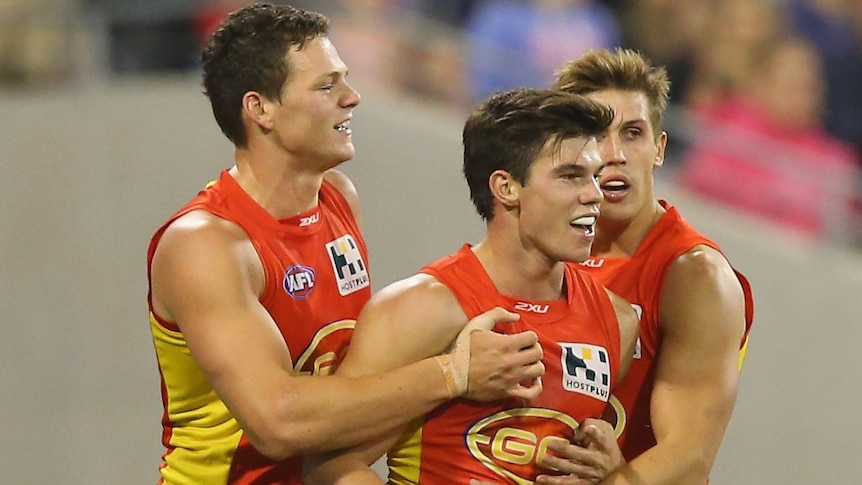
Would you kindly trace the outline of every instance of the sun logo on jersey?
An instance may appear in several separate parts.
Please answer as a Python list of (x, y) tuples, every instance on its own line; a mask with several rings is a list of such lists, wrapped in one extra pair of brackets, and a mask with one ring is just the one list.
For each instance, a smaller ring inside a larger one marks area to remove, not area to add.
[(331, 375), (346, 353), (356, 322), (351, 319), (345, 319), (327, 324), (318, 331), (294, 363), (294, 371), (300, 375)]
[(294, 264), (286, 270), (283, 279), (283, 288), (293, 298), (299, 300), (303, 300), (309, 297), (314, 287), (316, 276), (315, 270), (313, 268), (297, 264)]

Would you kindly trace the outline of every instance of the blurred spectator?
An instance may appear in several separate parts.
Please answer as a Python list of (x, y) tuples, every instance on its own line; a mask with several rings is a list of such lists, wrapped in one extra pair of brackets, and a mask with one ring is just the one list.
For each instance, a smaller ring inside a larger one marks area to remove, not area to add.
[(516, 86), (544, 87), (552, 84), (554, 72), (564, 61), (578, 56), (590, 49), (613, 47), (620, 44), (619, 25), (610, 8), (594, 0), (486, 0), (476, 6), (466, 28), (470, 95), (473, 100), (482, 99), (496, 91)]
[(349, 68), (349, 82), (359, 88), (366, 86), (374, 86), (379, 89), (393, 89), (399, 82), (399, 60), (406, 41), (402, 31), (405, 13), (399, 0), (340, 0), (333, 3), (335, 8), (327, 12), (335, 26), (330, 33), (334, 44), (338, 46), (339, 54)]
[(453, 29), (463, 29), (471, 15), (474, 8), (481, 0), (412, 0), (412, 7), (418, 14), (424, 17), (429, 21), (444, 25)]
[(823, 60), (827, 84), (825, 126), (828, 131), (837, 137), (862, 149), (862, 47), (862, 30), (856, 31), (854, 27), (854, 4), (862, 7), (862, 2), (855, 0), (788, 0), (787, 6), (788, 16), (795, 32), (811, 41), (817, 48)]
[(770, 49), (774, 40), (786, 30), (786, 23), (779, 6), (772, 0), (717, 0), (709, 3), (702, 31), (698, 37), (693, 59), (693, 68), (688, 86), (683, 94), (687, 105), (696, 107), (720, 102), (724, 97), (735, 95), (747, 85), (750, 77), (757, 69), (757, 64), (763, 57), (765, 49)]
[(758, 51), (758, 56), (751, 58), (752, 76), (733, 93), (712, 104), (700, 103), (698, 108), (702, 123), (694, 133), (693, 147), (679, 175), (681, 183), (701, 196), (731, 205), (813, 236), (837, 233), (846, 236), (856, 165), (856, 155), (852, 148), (827, 133), (822, 126), (825, 82), (821, 60), (815, 48), (806, 40), (795, 38), (781, 38)]
[(687, 91), (692, 69), (693, 59), (698, 43), (698, 39), (707, 25), (709, 9), (707, 0), (638, 0), (629, 3), (627, 7), (619, 10), (620, 21), (623, 28), (624, 44), (628, 47), (639, 51), (652, 60), (656, 64), (666, 68), (672, 86), (671, 101), (677, 103), (677, 98), (681, 99)]
[[(681, 106), (686, 98), (692, 74), (697, 47), (709, 20), (710, 8), (710, 0), (637, 0), (618, 7), (618, 15), (622, 26), (625, 46), (639, 51), (658, 65), (665, 66), (671, 83), (670, 102), (673, 108)], [(679, 109), (669, 109), (666, 113), (666, 125), (671, 132), (666, 149), (665, 168), (676, 168), (688, 148), (685, 130), (674, 127), (681, 123), (678, 119), (682, 113)]]
[(51, 85), (69, 78), (74, 71), (74, 46), (72, 41), (73, 31), (71, 20), (69, 15), (74, 4), (73, 0), (0, 0), (0, 83), (21, 86)]

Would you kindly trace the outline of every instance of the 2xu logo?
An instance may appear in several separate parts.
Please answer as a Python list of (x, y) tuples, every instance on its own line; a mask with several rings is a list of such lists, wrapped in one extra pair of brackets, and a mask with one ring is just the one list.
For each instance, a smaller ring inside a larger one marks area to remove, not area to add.
[(547, 445), (553, 441), (569, 441), (580, 424), (569, 415), (551, 409), (535, 408), (513, 408), (498, 412), (474, 424), (467, 432), (467, 445), (471, 454), (485, 466), (496, 473), (513, 481), (519, 485), (532, 485), (539, 474), (548, 472), (536, 466), (550, 453)]
[(543, 314), (547, 313), (549, 309), (549, 305), (534, 304), (527, 302), (519, 302), (515, 304), (514, 309), (516, 310)]

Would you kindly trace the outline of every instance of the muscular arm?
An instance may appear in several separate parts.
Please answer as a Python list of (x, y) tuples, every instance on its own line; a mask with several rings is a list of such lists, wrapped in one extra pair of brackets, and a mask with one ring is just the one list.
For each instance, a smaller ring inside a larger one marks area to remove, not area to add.
[(651, 417), (657, 445), (630, 462), (602, 483), (607, 484), (641, 483), (646, 484), (690, 484), (703, 485), (706, 481), (733, 410), (737, 392), (739, 345), (745, 328), (744, 297), (741, 286), (725, 258), (715, 250), (704, 246), (698, 246), (676, 260), (666, 275), (661, 300), (660, 315), (663, 340), (658, 359), (655, 385), (651, 399)]
[(153, 307), (157, 315), (178, 323), (193, 356), (215, 391), (236, 418), (257, 450), (273, 459), (350, 446), (379, 437), (451, 398), (450, 390), (440, 366), (435, 359), (425, 359), (380, 375), (369, 375), (361, 378), (297, 376), (293, 373), (291, 356), (275, 323), (257, 299), (263, 287), (263, 276), (257, 256), (243, 232), (231, 224), (200, 211), (183, 217), (170, 226), (161, 239), (152, 264)]
[[(450, 290), (431, 276), (419, 274), (393, 284), (376, 294), (363, 310), (356, 327), (349, 351), (335, 374), (354, 377), (390, 371), (445, 351), (467, 323), (467, 318)], [(310, 485), (347, 484), (380, 484), (380, 480), (368, 467), (388, 450), (401, 433), (397, 432), (380, 440), (339, 453), (306, 458), (304, 482)]]

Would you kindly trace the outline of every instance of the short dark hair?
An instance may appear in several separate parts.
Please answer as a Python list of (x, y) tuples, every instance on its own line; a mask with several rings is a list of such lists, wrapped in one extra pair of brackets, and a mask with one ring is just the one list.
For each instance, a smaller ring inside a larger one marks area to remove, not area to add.
[(670, 84), (666, 71), (663, 67), (653, 66), (650, 60), (635, 50), (618, 48), (613, 50), (592, 50), (578, 58), (567, 62), (556, 72), (557, 78), (553, 89), (584, 95), (606, 89), (616, 89), (641, 92), (645, 94), (649, 103), (649, 116), (655, 138), (662, 132), (662, 116), (668, 104)]
[(615, 117), (610, 108), (578, 95), (555, 90), (516, 88), (496, 93), (477, 107), (467, 120), (463, 129), (463, 143), (464, 149), (463, 172), (469, 187), (471, 199), (479, 214), (486, 221), (493, 218), (493, 195), (489, 187), (489, 177), (495, 170), (504, 170), (510, 173), (514, 179), (523, 184), (527, 184), (529, 169), (549, 140), (554, 142), (557, 150), (565, 139), (584, 136), (596, 136), (606, 132)]
[(288, 50), (295, 46), (302, 50), (309, 40), (327, 35), (329, 19), (321, 14), (288, 6), (260, 3), (247, 6), (230, 14), (215, 31), (202, 53), (202, 61), (204, 94), (209, 97), (215, 119), (223, 133), (237, 146), (246, 146), (247, 136), (243, 125), (241, 102), (243, 96), (250, 91), (257, 91), (266, 98), (276, 100), (281, 97), (283, 86), (291, 70), (287, 57)]

